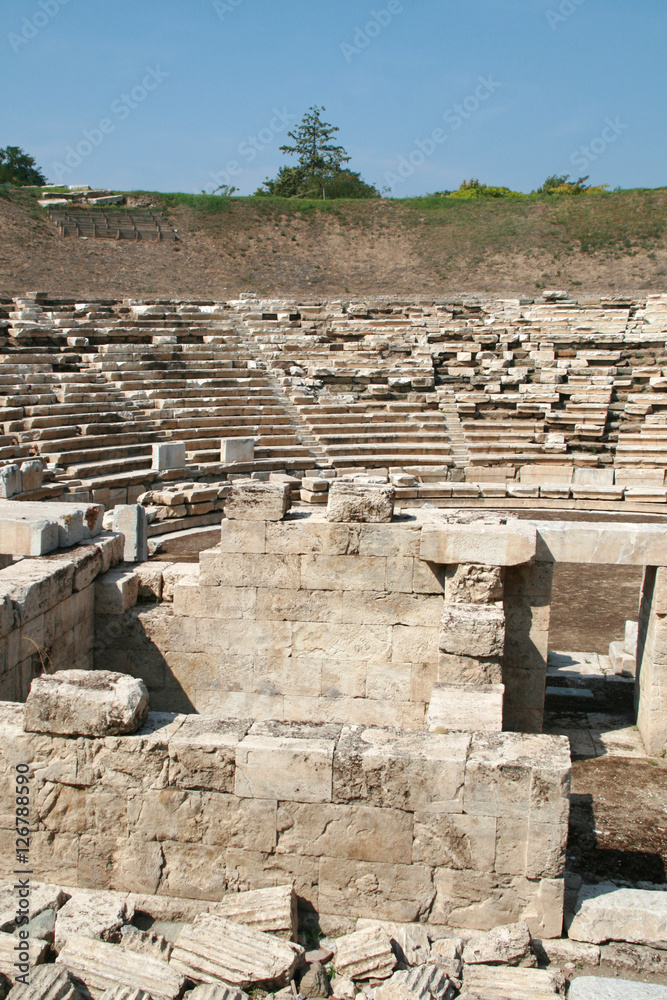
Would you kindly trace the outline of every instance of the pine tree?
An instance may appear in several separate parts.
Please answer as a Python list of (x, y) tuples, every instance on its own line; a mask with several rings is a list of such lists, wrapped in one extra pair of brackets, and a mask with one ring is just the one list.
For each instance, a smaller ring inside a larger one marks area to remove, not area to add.
[(36, 165), (36, 161), (19, 147), (9, 146), (0, 150), (0, 183), (21, 186), (27, 185), (34, 186), (40, 186), (46, 184), (46, 178)]

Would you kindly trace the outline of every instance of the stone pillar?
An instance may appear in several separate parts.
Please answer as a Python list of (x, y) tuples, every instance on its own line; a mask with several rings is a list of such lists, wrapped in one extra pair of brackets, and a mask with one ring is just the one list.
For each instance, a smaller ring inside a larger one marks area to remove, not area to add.
[(635, 689), (635, 704), (637, 725), (647, 751), (651, 754), (658, 754), (667, 747), (667, 567), (647, 567), (645, 571), (640, 604), (637, 652), (637, 671)]
[(553, 567), (553, 562), (534, 562), (534, 563), (508, 567), (506, 571), (504, 603), (506, 622), (506, 634), (502, 676), (505, 692), (503, 729), (512, 731), (542, 733), (543, 722)]
[(500, 567), (471, 564), (449, 565), (446, 570), (445, 599), (439, 634), (439, 655), (437, 683), (433, 691), (429, 708), (428, 724), (431, 730), (500, 731), (503, 723), (503, 695), (501, 659), (505, 640), (505, 616), (502, 604), (504, 569)]
[(145, 507), (139, 505), (118, 505), (113, 510), (113, 519), (112, 526), (114, 531), (122, 533), (125, 538), (124, 554), (123, 558), (124, 562), (142, 562), (148, 560), (147, 524)]

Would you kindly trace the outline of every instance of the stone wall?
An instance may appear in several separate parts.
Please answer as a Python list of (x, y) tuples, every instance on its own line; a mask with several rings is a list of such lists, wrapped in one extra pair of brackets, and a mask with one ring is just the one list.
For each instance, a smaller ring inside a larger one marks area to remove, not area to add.
[(664, 752), (667, 747), (667, 567), (646, 567), (640, 605), (637, 656), (637, 678), (635, 686), (635, 701), (638, 728), (648, 752), (654, 754)]
[(199, 574), (175, 585), (173, 605), (134, 609), (121, 616), (99, 615), (96, 624), (96, 665), (141, 676), (149, 689), (156, 710), (209, 712), (242, 718), (391, 725), (414, 729), (425, 726), (425, 712), (438, 671), (438, 637), (443, 604), (445, 567), (420, 559), (421, 521), (416, 517), (396, 518), (392, 524), (327, 523), (321, 510), (293, 513), (283, 522), (224, 520), (219, 546), (201, 553)]
[[(31, 866), (40, 881), (216, 901), (229, 891), (295, 882), (301, 907), (324, 914), (366, 917), (483, 929), (523, 919), (537, 938), (560, 936), (563, 911), (563, 873), (569, 809), (570, 763), (567, 738), (535, 735), (408, 732), (359, 726), (243, 722), (200, 716), (151, 715), (145, 728), (135, 735), (102, 739), (51, 737), (23, 732), (21, 705), (1, 705), (0, 710), (0, 779), (7, 788), (17, 763), (32, 764), (32, 811)], [(3, 812), (0, 877), (11, 877), (14, 838), (13, 817)]]
[(122, 559), (123, 539), (121, 535), (105, 534), (68, 551), (39, 558), (25, 558), (0, 570), (0, 699), (18, 701), (26, 699), (32, 678), (46, 672), (69, 668), (91, 669), (93, 665), (94, 621), (94, 579)]

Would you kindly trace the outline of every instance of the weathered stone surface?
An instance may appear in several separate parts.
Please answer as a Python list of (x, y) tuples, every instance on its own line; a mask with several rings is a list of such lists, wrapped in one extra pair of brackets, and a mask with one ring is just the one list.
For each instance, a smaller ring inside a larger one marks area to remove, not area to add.
[(623, 888), (619, 888), (608, 882), (596, 885), (583, 885), (580, 890), (575, 908), (575, 915), (568, 932), (570, 939), (598, 944), (608, 941), (622, 941), (644, 945), (667, 948), (667, 892)]
[(463, 950), (463, 961), (465, 965), (482, 964), (493, 964), (518, 965), (523, 963), (531, 954), (531, 938), (528, 928), (524, 922), (497, 927), (490, 931), (478, 933), (468, 940)]
[(565, 992), (565, 979), (560, 973), (546, 970), (478, 965), (465, 967), (461, 1000), (518, 1000), (553, 1000), (554, 995)]
[(429, 731), (436, 733), (458, 732), (500, 732), (503, 727), (503, 712), (504, 684), (494, 684), (477, 685), (469, 684), (437, 684), (433, 689), (429, 705), (427, 722)]
[(352, 979), (338, 976), (332, 980), (331, 984), (334, 996), (340, 1000), (353, 1000), (357, 994), (358, 990)]
[(330, 486), (326, 516), (328, 522), (357, 522), (388, 523), (392, 520), (396, 491), (393, 486), (368, 486), (334, 481)]
[(396, 959), (392, 949), (390, 938), (385, 931), (379, 928), (368, 928), (340, 937), (336, 942), (335, 969), (340, 976), (356, 981), (368, 979), (380, 979), (389, 978), (396, 966)]
[(82, 936), (106, 941), (121, 928), (124, 923), (132, 918), (133, 913), (126, 900), (116, 894), (97, 891), (89, 893), (83, 890), (73, 894), (57, 914), (55, 933), (56, 951), (60, 952), (66, 945), (69, 938)]
[(133, 733), (143, 725), (148, 713), (148, 693), (143, 682), (129, 676), (108, 671), (69, 670), (34, 678), (25, 706), (24, 725), (26, 732), (37, 732), (63, 735), (104, 736)]
[(281, 521), (291, 506), (291, 491), (288, 484), (273, 482), (253, 482), (233, 486), (225, 503), (225, 513), (227, 518), (231, 520), (254, 521)]
[(317, 998), (325, 998), (331, 996), (332, 990), (329, 978), (322, 963), (320, 962), (315, 962), (308, 965), (302, 975), (299, 984), (299, 993), (310, 1000), (317, 1000)]
[(138, 504), (119, 504), (113, 510), (113, 516), (112, 527), (113, 531), (124, 535), (124, 554), (123, 558), (126, 563), (145, 562), (148, 558), (147, 521), (145, 508)]
[(445, 588), (445, 599), (447, 603), (480, 604), (489, 604), (503, 599), (503, 571), (501, 567), (462, 564), (454, 566), (448, 566), (446, 571)]
[(30, 971), (28, 984), (17, 982), (8, 995), (11, 1000), (81, 1000), (82, 995), (73, 983), (69, 973), (63, 966), (49, 964), (37, 966)]
[(124, 950), (118, 945), (111, 944), (87, 937), (71, 935), (56, 961), (66, 967), (71, 974), (84, 982), (96, 1000), (108, 989), (120, 986), (139, 988), (153, 997), (158, 996), (170, 1000), (180, 997), (184, 986), (184, 979), (168, 964), (158, 959)]
[(432, 943), (428, 964), (437, 965), (443, 969), (451, 979), (459, 979), (462, 967), (462, 956), (463, 943), (462, 938), (446, 937), (437, 940)]
[(248, 995), (240, 989), (222, 984), (201, 984), (187, 994), (188, 1000), (249, 1000)]
[(283, 799), (299, 802), (331, 802), (333, 752), (338, 728), (328, 733), (327, 727), (268, 724), (256, 723), (239, 745), (236, 752), (236, 794), (241, 797)]
[(304, 952), (299, 946), (215, 915), (205, 913), (198, 916), (191, 925), (186, 925), (179, 936), (170, 960), (170, 967), (196, 982), (219, 983), (243, 987), (254, 985), (270, 988), (283, 986), (288, 983)]
[(568, 994), (568, 1000), (663, 1000), (667, 995), (667, 988), (663, 985), (624, 980), (599, 977), (579, 976), (572, 981)]
[(95, 581), (95, 614), (119, 615), (136, 604), (139, 590), (139, 578), (133, 569), (123, 566), (106, 572)]
[(152, 445), (152, 469), (159, 471), (185, 468), (186, 460), (186, 448), (185, 443), (179, 442), (172, 442), (168, 443), (160, 443)]
[[(32, 920), (47, 909), (58, 910), (67, 899), (67, 895), (60, 887), (44, 883), (30, 881), (30, 915)], [(15, 887), (16, 880), (0, 883), (0, 931), (9, 932), (15, 928), (18, 898)]]
[(444, 969), (436, 964), (423, 964), (407, 971), (403, 970), (395, 972), (386, 983), (377, 988), (375, 995), (375, 1000), (450, 1000), (454, 995), (456, 991)]
[(211, 905), (210, 912), (253, 928), (289, 940), (296, 940), (298, 926), (297, 899), (293, 884), (229, 894), (219, 902)]
[[(48, 949), (48, 944), (43, 940), (30, 939), (28, 947), (23, 950), (17, 950), (17, 943), (25, 943), (18, 940), (16, 934), (0, 932), (0, 973), (5, 975), (13, 981), (17, 974), (27, 973), (31, 967), (40, 965), (44, 962)], [(14, 964), (18, 961), (20, 964), (19, 968)]]
[(466, 563), (473, 563), (485, 566), (491, 565), (500, 567), (519, 565), (530, 562), (535, 556), (537, 544), (537, 533), (535, 527), (524, 522), (512, 521), (507, 524), (446, 524), (443, 528), (426, 525), (422, 528), (420, 555), (423, 560), (448, 565)]
[(151, 956), (165, 961), (169, 960), (173, 947), (172, 943), (160, 934), (150, 931), (142, 931), (130, 924), (127, 924), (121, 928), (121, 935), (120, 944), (123, 949)]
[(237, 463), (248, 463), (253, 461), (255, 444), (255, 438), (249, 438), (233, 437), (231, 438), (223, 438), (221, 442), (220, 461), (225, 465)]
[(440, 624), (439, 639), (439, 648), (446, 653), (484, 658), (503, 655), (505, 632), (505, 616), (502, 607), (488, 604), (446, 604), (443, 607)]
[(540, 962), (549, 962), (559, 966), (572, 963), (579, 963), (594, 966), (600, 965), (601, 952), (599, 946), (575, 941), (565, 938), (560, 939), (533, 939), (532, 944), (533, 949)]
[(362, 918), (357, 921), (357, 930), (380, 928), (388, 934), (395, 954), (399, 962), (409, 966), (417, 966), (427, 964), (430, 958), (431, 948), (429, 937), (426, 929), (423, 925), (414, 923), (401, 923)]
[(154, 1000), (146, 992), (140, 989), (131, 987), (116, 987), (107, 989), (102, 995), (101, 1000)]

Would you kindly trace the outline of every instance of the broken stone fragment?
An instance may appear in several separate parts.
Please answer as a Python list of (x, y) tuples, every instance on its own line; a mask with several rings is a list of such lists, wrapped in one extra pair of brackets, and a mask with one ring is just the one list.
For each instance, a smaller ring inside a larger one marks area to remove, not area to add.
[(503, 964), (515, 966), (521, 964), (531, 957), (531, 937), (526, 923), (520, 922), (497, 927), (487, 932), (479, 932), (469, 939), (463, 950), (463, 961), (465, 965), (480, 964)]
[(575, 908), (575, 915), (568, 932), (570, 939), (596, 944), (614, 940), (662, 948), (667, 948), (667, 893), (659, 891), (619, 888), (609, 882), (596, 885), (585, 885), (581, 887)]
[[(49, 964), (38, 966), (30, 970), (29, 983), (25, 984), (17, 982), (7, 996), (12, 1000), (82, 1000), (82, 995), (73, 983), (69, 973), (63, 966)], [(3, 995), (1, 985), (0, 987), (0, 995)]]
[(290, 940), (296, 940), (298, 926), (297, 899), (293, 884), (229, 894), (209, 907), (209, 912), (270, 934)]
[(346, 978), (340, 976), (333, 979), (331, 983), (333, 994), (339, 1000), (353, 1000), (358, 992), (357, 988), (352, 979)]
[(170, 961), (170, 967), (198, 983), (222, 983), (241, 987), (260, 986), (268, 989), (287, 986), (305, 951), (299, 946), (276, 937), (213, 914), (204, 913), (196, 917), (193, 923), (184, 927), (177, 940)]
[(462, 996), (468, 1000), (505, 1000), (509, 997), (524, 1000), (554, 1000), (555, 994), (564, 994), (566, 981), (562, 974), (558, 971), (483, 965), (473, 965), (465, 968), (464, 973)]
[(428, 963), (431, 950), (430, 942), (426, 928), (422, 924), (410, 923), (401, 923), (385, 921), (375, 921), (364, 917), (357, 922), (357, 929), (361, 930), (373, 927), (380, 927), (388, 934), (395, 954), (400, 964), (411, 966), (418, 966)]
[(251, 482), (233, 486), (225, 503), (225, 512), (228, 519), (260, 521), (281, 521), (291, 506), (291, 489), (288, 484), (276, 482)]
[(364, 485), (333, 481), (328, 494), (327, 515), (327, 522), (348, 522), (389, 523), (392, 519), (396, 492), (395, 487), (388, 485)]
[(419, 966), (407, 971), (398, 971), (384, 984), (377, 988), (375, 992), (375, 1000), (449, 1000), (454, 996), (455, 988), (445, 971), (439, 966), (433, 964)]
[(377, 979), (389, 978), (396, 967), (396, 960), (388, 934), (382, 928), (376, 927), (357, 931), (339, 938), (336, 943), (335, 968), (340, 976), (354, 980)]
[(461, 973), (462, 963), (461, 957), (463, 946), (463, 942), (461, 938), (443, 938), (433, 942), (428, 963), (437, 965), (444, 970), (451, 979), (458, 979)]
[(154, 1000), (146, 992), (140, 989), (129, 987), (115, 987), (105, 991), (100, 1000)]
[(70, 736), (102, 736), (134, 733), (144, 724), (148, 713), (149, 701), (147, 689), (142, 681), (124, 674), (101, 670), (66, 670), (33, 679), (24, 710), (24, 728), (26, 732), (36, 732)]
[(249, 1000), (248, 994), (237, 988), (228, 986), (223, 984), (201, 984), (186, 995), (188, 1000)]
[[(30, 887), (30, 915), (33, 920), (47, 909), (58, 910), (64, 903), (68, 897), (60, 887), (45, 883), (31, 882)], [(15, 881), (0, 883), (0, 931), (8, 932), (14, 930), (17, 911)]]
[[(14, 933), (6, 933), (0, 932), (0, 972), (13, 980), (16, 974), (16, 969), (14, 964), (17, 960), (22, 962), (24, 953), (16, 950), (17, 938)], [(34, 939), (29, 939), (29, 946), (26, 950), (29, 955), (29, 962), (31, 967), (42, 964), (45, 960), (49, 945), (45, 941)]]
[(320, 962), (313, 962), (307, 966), (300, 979), (298, 990), (301, 995), (311, 1000), (318, 1000), (318, 998), (326, 998), (330, 996), (332, 992), (330, 981), (322, 963)]
[(185, 981), (169, 964), (158, 959), (124, 950), (118, 945), (104, 942), (87, 937), (71, 935), (55, 961), (67, 968), (72, 975), (85, 983), (94, 1000), (98, 1000), (107, 989), (123, 986), (143, 990), (153, 997), (175, 1000), (182, 995)]
[(118, 932), (125, 922), (132, 918), (133, 912), (125, 899), (113, 893), (101, 891), (91, 892), (81, 891), (73, 894), (57, 914), (55, 930), (55, 950), (59, 952), (66, 946), (68, 938), (73, 935), (106, 940)]
[(445, 599), (447, 603), (478, 604), (488, 604), (503, 599), (503, 569), (499, 567), (464, 564), (446, 567)]
[(142, 954), (146, 954), (164, 961), (168, 961), (174, 946), (163, 936), (151, 931), (142, 931), (130, 924), (126, 924), (121, 929), (121, 937), (120, 944), (123, 949)]

